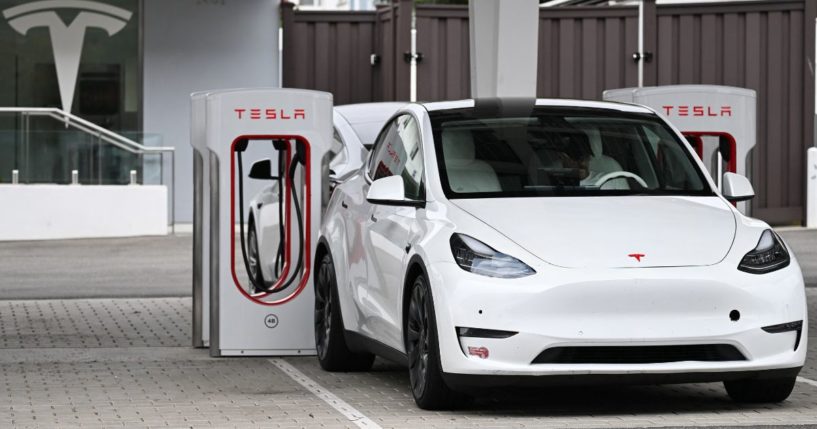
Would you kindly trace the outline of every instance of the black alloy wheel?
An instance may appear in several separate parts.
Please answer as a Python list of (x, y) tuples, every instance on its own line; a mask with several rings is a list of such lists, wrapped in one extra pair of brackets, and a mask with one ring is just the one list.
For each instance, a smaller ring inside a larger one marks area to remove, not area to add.
[(329, 346), (329, 340), (332, 327), (332, 309), (333, 305), (332, 288), (332, 274), (330, 271), (332, 268), (331, 260), (325, 257), (319, 266), (315, 281), (315, 318), (314, 316), (315, 330), (316, 348), (319, 360), (325, 359)]
[(424, 284), (415, 283), (412, 292), (409, 305), (407, 327), (407, 347), (411, 387), (415, 397), (422, 397), (425, 389), (428, 368), (429, 348), (428, 309)]
[(338, 296), (337, 283), (333, 262), (330, 254), (326, 253), (321, 257), (315, 268), (315, 297), (314, 320), (316, 347), (319, 363), (324, 370), (331, 371), (364, 371), (370, 369), (376, 357), (371, 353), (358, 351), (351, 351), (346, 344), (344, 329)]
[(412, 285), (411, 294), (406, 316), (405, 342), (408, 357), (410, 386), (416, 403), (420, 408), (428, 410), (441, 410), (458, 408), (471, 404), (472, 398), (467, 395), (454, 391), (448, 387), (444, 380), (440, 356), (439, 338), (435, 320), (435, 314), (432, 294), (424, 275), (418, 275)]

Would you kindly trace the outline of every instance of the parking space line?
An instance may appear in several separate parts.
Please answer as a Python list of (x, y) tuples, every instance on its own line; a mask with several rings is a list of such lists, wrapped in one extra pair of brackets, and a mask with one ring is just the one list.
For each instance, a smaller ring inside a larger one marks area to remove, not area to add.
[(798, 376), (796, 380), (799, 382), (803, 383), (808, 384), (814, 387), (817, 387), (817, 381), (812, 380), (804, 377)]
[(350, 405), (326, 389), (281, 358), (268, 359), (273, 364), (294, 380), (330, 406), (342, 414), (351, 422), (361, 428), (380, 429), (381, 427)]

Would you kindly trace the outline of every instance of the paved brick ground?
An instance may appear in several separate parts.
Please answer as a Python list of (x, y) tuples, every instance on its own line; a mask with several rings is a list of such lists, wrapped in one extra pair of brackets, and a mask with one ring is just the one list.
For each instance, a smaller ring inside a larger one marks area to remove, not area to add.
[(310, 427), (347, 427), (348, 421), (269, 363), (268, 359), (212, 359), (206, 351), (189, 348), (190, 306), (189, 298), (0, 301), (0, 427), (189, 427), (193, 426)]
[[(190, 299), (184, 298), (27, 301), (0, 301), (0, 427), (352, 427), (348, 420), (264, 359), (256, 358), (212, 359), (206, 351), (189, 348)], [(372, 372), (335, 374), (321, 372), (314, 357), (286, 359), (291, 364), (383, 427), (603, 427), (776, 425), (781, 426), (817, 424), (817, 388), (800, 382), (790, 400), (780, 405), (744, 406), (730, 402), (720, 384), (566, 389), (532, 391), (504, 390), (482, 399), (468, 409), (451, 412), (425, 412), (415, 407), (409, 393), (406, 370), (379, 359)], [(817, 338), (812, 337), (808, 364), (802, 376), (817, 377)], [(817, 290), (809, 290), (810, 308), (817, 310)]]
[(120, 349), (116, 352), (73, 360), (56, 354), (55, 361), (0, 363), (0, 427), (59, 427), (82, 426), (138, 427), (245, 426), (286, 427), (323, 426), (345, 427), (347, 423), (342, 417), (274, 368), (265, 359), (210, 359), (205, 352), (186, 349), (187, 353), (169, 354), (154, 351), (136, 350), (143, 359), (132, 360), (133, 349)]
[(169, 298), (165, 299), (114, 299), (0, 301), (0, 349), (25, 348), (62, 348), (133, 347), (153, 346), (158, 347), (181, 347), (190, 345), (190, 330), (191, 300), (187, 298)]
[[(314, 359), (287, 359), (300, 370), (339, 396), (383, 427), (651, 427), (678, 426), (784, 426), (803, 425), (817, 427), (817, 387), (798, 382), (792, 396), (785, 403), (772, 405), (740, 405), (731, 401), (720, 383), (655, 386), (645, 386), (535, 390), (504, 389), (478, 401), (468, 409), (455, 412), (427, 412), (416, 408), (408, 390), (408, 377), (406, 371), (390, 363), (378, 360), (373, 371), (369, 373), (328, 373), (321, 371)], [(801, 375), (817, 381), (817, 335), (813, 330), (809, 339), (809, 359)], [(811, 326), (817, 326), (817, 291), (811, 288), (808, 292)]]
[[(158, 239), (89, 240), (41, 243), (0, 243), (0, 296), (6, 301), (0, 301), (0, 427), (353, 427), (347, 419), (263, 358), (212, 359), (206, 351), (190, 349), (190, 298), (174, 298), (189, 293), (189, 236)], [(479, 400), (473, 407), (455, 412), (430, 413), (417, 409), (410, 398), (406, 371), (380, 359), (371, 373), (328, 374), (320, 370), (314, 358), (287, 358), (288, 362), (383, 427), (571, 427), (806, 426), (817, 427), (817, 387), (799, 382), (790, 400), (780, 405), (744, 406), (730, 402), (720, 384), (643, 387), (617, 387), (529, 391), (505, 390)], [(817, 287), (817, 231), (784, 232), (785, 239), (796, 249), (808, 283)], [(808, 362), (801, 375), (817, 381), (817, 288), (808, 289), (811, 331)], [(84, 299), (52, 299), (72, 296)], [(100, 266), (99, 257), (109, 261)]]

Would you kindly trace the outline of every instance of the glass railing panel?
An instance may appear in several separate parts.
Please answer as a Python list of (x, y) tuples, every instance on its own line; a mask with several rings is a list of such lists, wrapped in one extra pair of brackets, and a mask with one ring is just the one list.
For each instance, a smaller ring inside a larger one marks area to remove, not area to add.
[[(140, 163), (140, 167), (137, 179), (138, 183), (142, 184), (151, 185), (168, 184), (169, 179), (168, 174), (172, 168), (170, 165), (171, 159), (169, 154), (155, 153), (146, 153), (141, 155)], [(133, 132), (124, 132), (120, 134), (147, 147), (162, 147), (164, 142), (161, 134)]]
[[(113, 185), (125, 185), (130, 183), (130, 171), (135, 171), (137, 184), (168, 184), (171, 158), (168, 154), (154, 153), (135, 154), (100, 139), (95, 135), (69, 128), (43, 131), (33, 130), (24, 135), (19, 129), (0, 129), (0, 183), (11, 183), (13, 170), (19, 170), (19, 184), (70, 184), (72, 180), (72, 170), (78, 171), (79, 184), (90, 185), (98, 184)], [(159, 147), (163, 142), (160, 135), (135, 132), (128, 132), (121, 135), (146, 146)]]

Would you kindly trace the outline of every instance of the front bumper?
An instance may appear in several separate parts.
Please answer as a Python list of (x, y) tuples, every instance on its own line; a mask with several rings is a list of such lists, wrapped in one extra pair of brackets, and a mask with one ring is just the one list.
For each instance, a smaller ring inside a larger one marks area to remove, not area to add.
[(563, 374), (543, 376), (516, 375), (457, 374), (444, 372), (443, 377), (447, 385), (454, 390), (467, 393), (486, 388), (517, 387), (533, 387), (603, 385), (635, 385), (714, 382), (751, 379), (771, 379), (795, 377), (803, 367), (749, 371), (698, 372), (650, 373), (652, 372), (621, 374), (583, 374), (579, 375)]
[[(582, 270), (556, 268), (523, 279), (507, 280), (493, 279), (465, 272), (453, 263), (437, 263), (429, 273), (434, 298), (443, 371), (451, 384), (457, 385), (475, 375), (498, 379), (494, 384), (528, 384), (522, 378), (533, 376), (532, 384), (569, 382), (574, 379), (622, 382), (629, 380), (649, 383), (711, 381), (776, 374), (768, 370), (781, 370), (780, 374), (797, 373), (805, 360), (807, 344), (806, 307), (803, 278), (794, 260), (789, 268), (763, 275), (751, 275), (720, 265), (704, 267)], [(561, 363), (533, 364), (534, 359), (544, 350), (554, 347), (698, 345), (723, 344), (733, 346), (743, 354), (744, 360), (712, 361), (687, 360), (653, 363)], [(507, 338), (459, 337), (457, 327), (465, 327), (518, 332)], [(797, 331), (768, 333), (762, 327), (801, 320), (803, 324), (796, 350)], [(468, 355), (469, 347), (488, 350), (487, 356)], [(740, 313), (739, 320), (734, 320), (734, 310)]]

